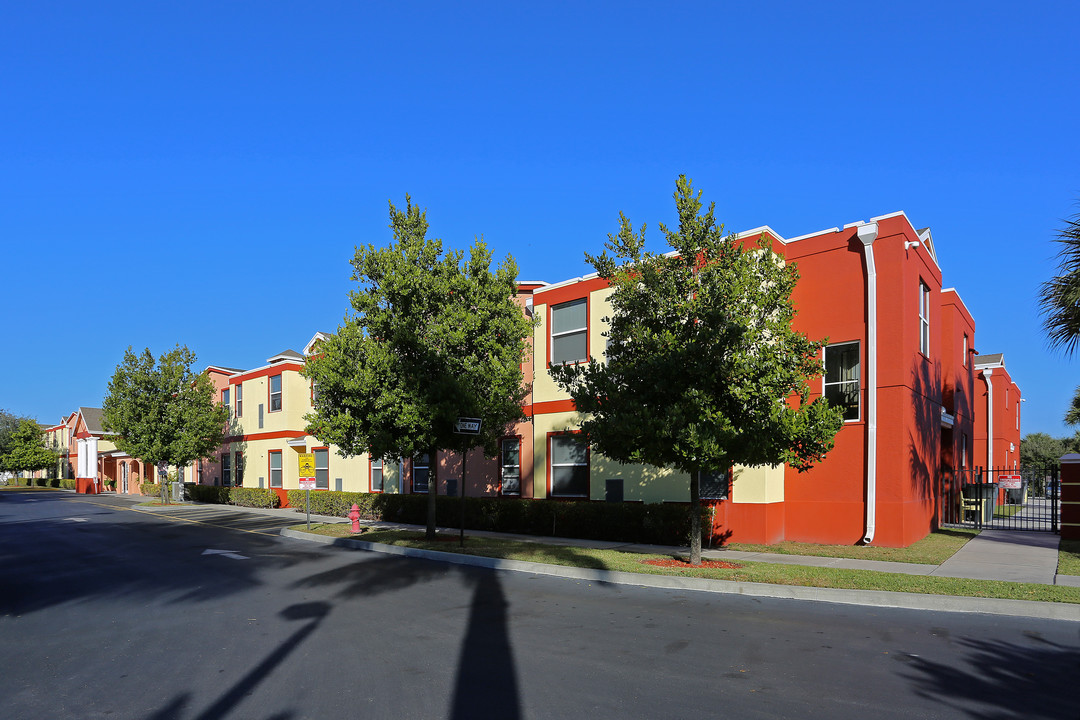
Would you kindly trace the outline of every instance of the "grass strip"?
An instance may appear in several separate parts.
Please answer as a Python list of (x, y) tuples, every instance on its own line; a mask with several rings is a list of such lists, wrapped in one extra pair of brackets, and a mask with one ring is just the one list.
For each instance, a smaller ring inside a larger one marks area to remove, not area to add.
[(1080, 540), (1064, 540), (1060, 540), (1059, 551), (1058, 573), (1063, 575), (1080, 576)]
[(934, 531), (924, 538), (905, 548), (846, 545), (822, 545), (809, 543), (785, 541), (772, 545), (764, 545), (744, 543), (728, 543), (724, 549), (751, 552), (768, 553), (900, 562), (939, 565), (953, 555), (965, 544), (979, 533), (977, 529), (959, 528), (942, 528)]
[[(674, 575), (733, 581), (816, 587), (920, 593), (926, 594), (1074, 603), (1080, 604), (1080, 588), (1024, 583), (910, 575), (872, 571), (785, 565), (760, 562), (748, 562), (738, 569), (694, 569), (687, 565), (685, 569), (658, 567), (645, 564), (644, 560), (669, 558), (669, 555), (643, 554), (548, 544), (544, 543), (473, 536), (466, 536), (466, 548), (459, 547), (457, 534), (441, 534), (439, 539), (430, 542), (419, 532), (371, 530), (354, 535), (346, 523), (313, 524), (310, 532), (335, 537), (348, 537), (369, 542), (498, 558), (603, 570), (662, 575)], [(306, 525), (293, 525), (294, 530), (305, 531)]]

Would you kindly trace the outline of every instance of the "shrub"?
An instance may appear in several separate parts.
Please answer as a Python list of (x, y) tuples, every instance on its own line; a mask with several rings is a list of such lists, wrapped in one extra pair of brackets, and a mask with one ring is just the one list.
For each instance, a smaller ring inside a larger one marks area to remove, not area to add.
[(77, 486), (75, 479), (60, 479), (58, 487), (71, 490), (75, 490)]
[(159, 484), (151, 482), (144, 482), (139, 485), (141, 495), (161, 497), (161, 488)]
[(280, 498), (273, 490), (261, 488), (232, 487), (224, 489), (228, 490), (227, 498), (230, 503), (239, 506), (261, 508), (275, 508), (280, 506)]
[[(591, 501), (572, 501), (484, 497), (465, 499), (466, 529), (646, 544), (683, 545), (687, 543), (690, 526), (687, 506), (683, 504), (610, 503)], [(311, 492), (311, 513), (346, 518), (353, 503), (358, 505), (362, 519), (420, 525), (426, 524), (428, 497), (422, 494), (379, 494), (327, 491)], [(439, 496), (437, 500), (437, 515), (442, 526), (457, 527), (461, 515), (461, 499)], [(288, 490), (289, 505), (301, 513), (305, 512), (305, 490)], [(703, 517), (707, 518), (707, 509), (703, 509)]]
[(191, 500), (198, 502), (220, 504), (228, 504), (230, 500), (229, 487), (193, 484), (186, 484), (187, 493)]

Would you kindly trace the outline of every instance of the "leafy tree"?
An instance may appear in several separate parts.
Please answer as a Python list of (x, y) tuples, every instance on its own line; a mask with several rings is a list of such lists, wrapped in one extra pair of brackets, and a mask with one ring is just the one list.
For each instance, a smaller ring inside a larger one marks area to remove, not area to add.
[(57, 463), (57, 454), (47, 447), (41, 427), (33, 419), (22, 419), (9, 436), (4, 453), (0, 457), (0, 470), (15, 473), (23, 471), (31, 472), (49, 468)]
[(211, 457), (222, 444), (228, 416), (228, 408), (215, 402), (213, 383), (207, 375), (195, 373), (190, 369), (197, 357), (189, 348), (178, 346), (155, 359), (148, 349), (138, 356), (129, 347), (109, 382), (108, 393), (103, 402), (103, 427), (117, 434), (112, 439), (118, 448), (148, 463), (185, 466), (199, 459)]
[(551, 368), (556, 381), (571, 395), (584, 419), (581, 427), (587, 439), (601, 454), (620, 462), (670, 466), (690, 475), (691, 523), (691, 563), (701, 563), (700, 480), (702, 472), (726, 471), (735, 464), (760, 465), (785, 462), (802, 471), (824, 457), (841, 425), (841, 412), (820, 398), (808, 403), (809, 379), (822, 373), (820, 352), (825, 342), (812, 341), (790, 327), (794, 312), (789, 299), (798, 277), (794, 264), (783, 264), (769, 249), (764, 237), (749, 250), (733, 235), (725, 237), (714, 219), (714, 203), (701, 215), (700, 193), (681, 175), (674, 196), (680, 224), (676, 231), (660, 226), (674, 254), (660, 255), (644, 251), (644, 225), (638, 234), (622, 214), (618, 236), (610, 236), (603, 255), (585, 257), (612, 289), (606, 360)]
[(1067, 449), (1068, 438), (1054, 438), (1045, 433), (1035, 432), (1024, 436), (1020, 445), (1020, 460), (1022, 465), (1043, 468), (1057, 465), (1061, 456), (1070, 450)]
[(1043, 327), (1052, 348), (1060, 348), (1070, 355), (1076, 351), (1080, 340), (1080, 212), (1065, 221), (1056, 238), (1058, 245), (1059, 275), (1042, 285), (1039, 296), (1039, 303), (1044, 316)]
[(11, 441), (12, 435), (24, 419), (5, 410), (0, 409), (0, 455), (7, 454)]
[[(489, 456), (497, 453), (497, 442), (511, 424), (523, 418), (522, 403), (527, 392), (520, 371), (532, 325), (515, 301), (517, 266), (509, 256), (492, 272), (491, 255), (481, 239), (475, 242), (466, 261), (461, 251), (443, 252), (441, 240), (427, 238), (427, 218), (406, 194), (406, 209), (400, 210), (390, 203), (390, 226), (394, 239), (388, 247), (360, 246), (351, 262), (359, 288), (349, 293), (353, 311), (306, 363), (305, 373), (319, 388), (308, 420), (308, 431), (322, 442), (335, 444), (344, 456), (367, 453), (372, 457), (415, 457), (427, 453), (430, 459), (427, 537), (434, 537), (438, 473), (437, 452), (482, 446)], [(483, 418), (481, 436), (456, 435), (453, 430), (458, 416)]]

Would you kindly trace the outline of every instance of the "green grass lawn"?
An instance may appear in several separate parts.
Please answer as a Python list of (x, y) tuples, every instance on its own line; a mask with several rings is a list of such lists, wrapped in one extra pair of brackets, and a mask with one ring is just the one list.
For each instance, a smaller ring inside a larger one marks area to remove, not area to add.
[(926, 537), (905, 548), (894, 548), (871, 546), (839, 545), (822, 545), (787, 541), (772, 545), (764, 545), (741, 543), (728, 543), (724, 548), (738, 551), (801, 555), (929, 564), (940, 564), (950, 557), (980, 531), (974, 529), (960, 528), (938, 529)]
[[(336, 537), (347, 537), (370, 542), (499, 558), (622, 572), (685, 576), (734, 581), (815, 587), (894, 591), (959, 596), (1001, 598), (1073, 603), (1080, 603), (1080, 589), (1047, 585), (906, 575), (893, 573), (784, 565), (761, 562), (740, 563), (742, 567), (735, 569), (694, 569), (687, 565), (684, 569), (664, 568), (644, 564), (649, 559), (669, 559), (670, 555), (652, 555), (555, 545), (545, 543), (467, 536), (465, 549), (458, 547), (458, 533), (442, 534), (436, 541), (427, 541), (422, 532), (369, 530), (355, 536), (347, 523), (324, 524), (312, 523), (311, 532)], [(292, 526), (294, 530), (305, 531), (305, 524)]]
[(1058, 573), (1063, 575), (1080, 576), (1080, 540), (1060, 540), (1059, 555)]
[(995, 506), (994, 513), (994, 518), (1004, 518), (1013, 516), (1020, 512), (1023, 508), (1023, 505), (1001, 505)]

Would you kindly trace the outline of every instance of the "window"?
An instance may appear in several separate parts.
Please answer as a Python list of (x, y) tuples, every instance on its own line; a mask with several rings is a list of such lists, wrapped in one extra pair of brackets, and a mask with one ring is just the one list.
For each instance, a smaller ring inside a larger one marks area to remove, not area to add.
[(700, 477), (699, 488), (699, 497), (703, 500), (715, 500), (724, 499), (729, 496), (730, 478), (729, 473), (715, 470), (702, 470)]
[(230, 390), (227, 388), (221, 391), (221, 404), (227, 408), (230, 408)]
[(372, 459), (370, 462), (370, 484), (371, 492), (382, 492), (384, 480), (383, 469), (383, 460), (381, 459)]
[(429, 467), (430, 457), (428, 453), (414, 459), (412, 463), (412, 492), (417, 493), (424, 493), (428, 492), (430, 465)]
[(242, 385), (235, 385), (235, 416), (238, 418), (242, 417)]
[(275, 375), (269, 378), (269, 412), (281, 411), (282, 407), (282, 375)]
[(500, 493), (506, 495), (520, 495), (520, 481), (521, 477), (520, 456), (520, 438), (503, 438), (500, 444), (501, 484)]
[(587, 359), (587, 300), (584, 298), (552, 307), (551, 314), (551, 346), (550, 355), (552, 364), (559, 364), (583, 361)]
[(223, 454), (221, 457), (222, 483), (223, 486), (230, 486), (232, 482), (230, 456), (229, 454)]
[(963, 345), (962, 366), (966, 368), (968, 363), (969, 345), (969, 339), (966, 333), (963, 336)]
[(920, 281), (919, 298), (920, 340), (920, 351), (929, 358), (930, 330), (929, 318), (930, 308), (930, 289), (924, 282)]
[(962, 433), (961, 458), (961, 463), (960, 465), (961, 469), (966, 469), (967, 465), (967, 455), (968, 437), (966, 433)]
[(312, 379), (310, 392), (311, 402), (314, 406), (319, 396), (319, 393), (316, 381)]
[(282, 455), (281, 451), (269, 451), (269, 484), (271, 488), (282, 488)]
[(858, 342), (826, 346), (824, 356), (825, 372), (823, 394), (831, 406), (843, 408), (843, 417), (845, 421), (858, 420), (860, 416), (860, 395), (859, 358), (860, 348)]
[(235, 454), (234, 472), (235, 478), (235, 485), (240, 488), (243, 484), (243, 456), (242, 452), (238, 451)]
[(589, 497), (589, 472), (588, 447), (573, 434), (550, 436), (551, 496), (556, 497)]
[(315, 448), (313, 452), (315, 460), (315, 489), (329, 490), (329, 452), (327, 448)]

